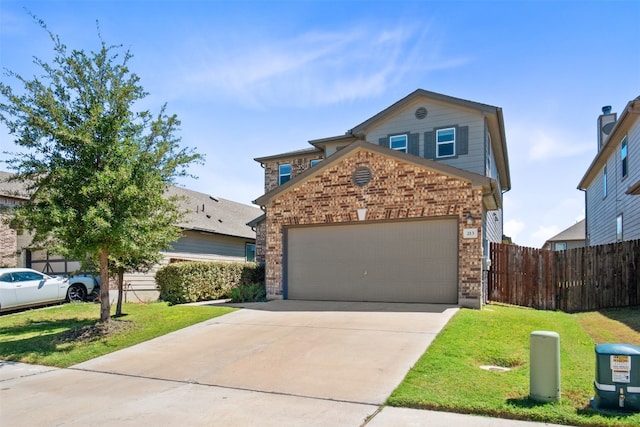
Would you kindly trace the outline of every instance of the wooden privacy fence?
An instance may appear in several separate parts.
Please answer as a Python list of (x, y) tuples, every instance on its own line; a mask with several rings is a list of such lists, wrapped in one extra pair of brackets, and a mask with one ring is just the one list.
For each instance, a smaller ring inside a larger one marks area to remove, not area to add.
[(530, 248), (494, 243), (490, 245), (491, 266), (488, 273), (488, 299), (491, 301), (548, 310), (559, 310), (567, 312), (589, 311), (606, 308), (640, 305), (640, 240), (635, 240), (611, 244), (556, 251)]

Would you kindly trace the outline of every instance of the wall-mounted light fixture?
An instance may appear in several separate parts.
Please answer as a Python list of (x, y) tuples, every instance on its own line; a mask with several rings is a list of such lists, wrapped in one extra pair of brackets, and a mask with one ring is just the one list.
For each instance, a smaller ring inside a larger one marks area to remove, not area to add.
[(467, 223), (468, 225), (472, 225), (474, 220), (474, 218), (470, 211), (466, 218)]

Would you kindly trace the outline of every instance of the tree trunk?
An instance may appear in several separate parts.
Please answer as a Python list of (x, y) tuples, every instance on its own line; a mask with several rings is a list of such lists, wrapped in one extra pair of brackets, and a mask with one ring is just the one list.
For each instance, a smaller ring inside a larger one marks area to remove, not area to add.
[(117, 278), (118, 286), (118, 297), (117, 301), (116, 314), (115, 312), (116, 317), (121, 316), (122, 316), (122, 311), (123, 291), (124, 269), (125, 268), (119, 267), (118, 270)]
[(100, 291), (101, 308), (100, 313), (100, 322), (110, 322), (110, 310), (109, 287), (108, 258), (108, 251), (106, 247), (103, 247), (100, 252), (99, 256), (100, 266), (100, 276), (101, 280)]

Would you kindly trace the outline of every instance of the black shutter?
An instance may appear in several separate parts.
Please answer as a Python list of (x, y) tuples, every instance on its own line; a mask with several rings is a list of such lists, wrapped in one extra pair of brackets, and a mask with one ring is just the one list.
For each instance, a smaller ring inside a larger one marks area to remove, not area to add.
[(457, 128), (456, 143), (456, 155), (468, 155), (469, 137), (469, 126), (461, 126)]
[(383, 138), (379, 138), (379, 145), (384, 147), (389, 148), (390, 146), (390, 142), (389, 137), (381, 137)]
[(408, 153), (414, 155), (419, 156), (419, 136), (418, 132), (413, 134), (409, 134), (408, 139)]
[(436, 155), (436, 150), (435, 131), (432, 131), (424, 133), (425, 138), (424, 157), (427, 159), (435, 159)]

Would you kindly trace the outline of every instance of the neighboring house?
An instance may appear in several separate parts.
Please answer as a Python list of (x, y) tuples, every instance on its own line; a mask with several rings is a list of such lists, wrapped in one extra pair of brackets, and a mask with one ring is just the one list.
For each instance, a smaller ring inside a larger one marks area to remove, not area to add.
[(555, 251), (571, 249), (585, 246), (585, 220), (583, 219), (546, 241), (542, 248)]
[(17, 248), (25, 245), (23, 237), (5, 223), (5, 219), (11, 218), (11, 210), (15, 207), (28, 201), (29, 197), (19, 183), (11, 182), (7, 181), (11, 174), (7, 172), (0, 171), (0, 267), (14, 267), (24, 265), (19, 261), (20, 253)]
[(597, 245), (611, 243), (619, 241), (640, 239), (640, 176), (640, 96), (628, 103), (618, 119), (617, 114), (611, 112), (611, 107), (603, 107), (603, 114), (598, 117), (598, 152), (579, 184), (578, 189), (585, 191), (586, 231), (586, 245)]
[(488, 242), (501, 242), (503, 234), (502, 194), (511, 188), (503, 115), (500, 108), (419, 89), (340, 136), (310, 141), (311, 148), (256, 159), (265, 169), (265, 194), (253, 202), (263, 207), (266, 214), (250, 223), (257, 228), (257, 252), (259, 261), (265, 261), (268, 298), (326, 300), (444, 303), (480, 308), (484, 300), (483, 283), (488, 262)]
[[(171, 185), (167, 191), (167, 196), (177, 195), (181, 198), (180, 207), (186, 214), (183, 222), (177, 225), (183, 229), (182, 237), (163, 252), (163, 262), (147, 273), (125, 274), (124, 279), (127, 291), (133, 293), (131, 300), (151, 301), (158, 297), (155, 282), (155, 273), (160, 266), (171, 262), (191, 260), (196, 261), (227, 261), (234, 262), (255, 261), (255, 231), (246, 223), (263, 212), (258, 208), (215, 197)], [(14, 231), (6, 227), (1, 229), (2, 254), (13, 254), (14, 262), (6, 264), (32, 268), (54, 274), (69, 274), (79, 269), (81, 264), (41, 251), (37, 251), (29, 247), (29, 238), (21, 239)], [(1, 182), (11, 174), (0, 172), (0, 195), (20, 193), (20, 184)], [(24, 197), (9, 199), (8, 204), (15, 204), (28, 200), (28, 195)], [(2, 201), (8, 200), (7, 196), (0, 196)]]

